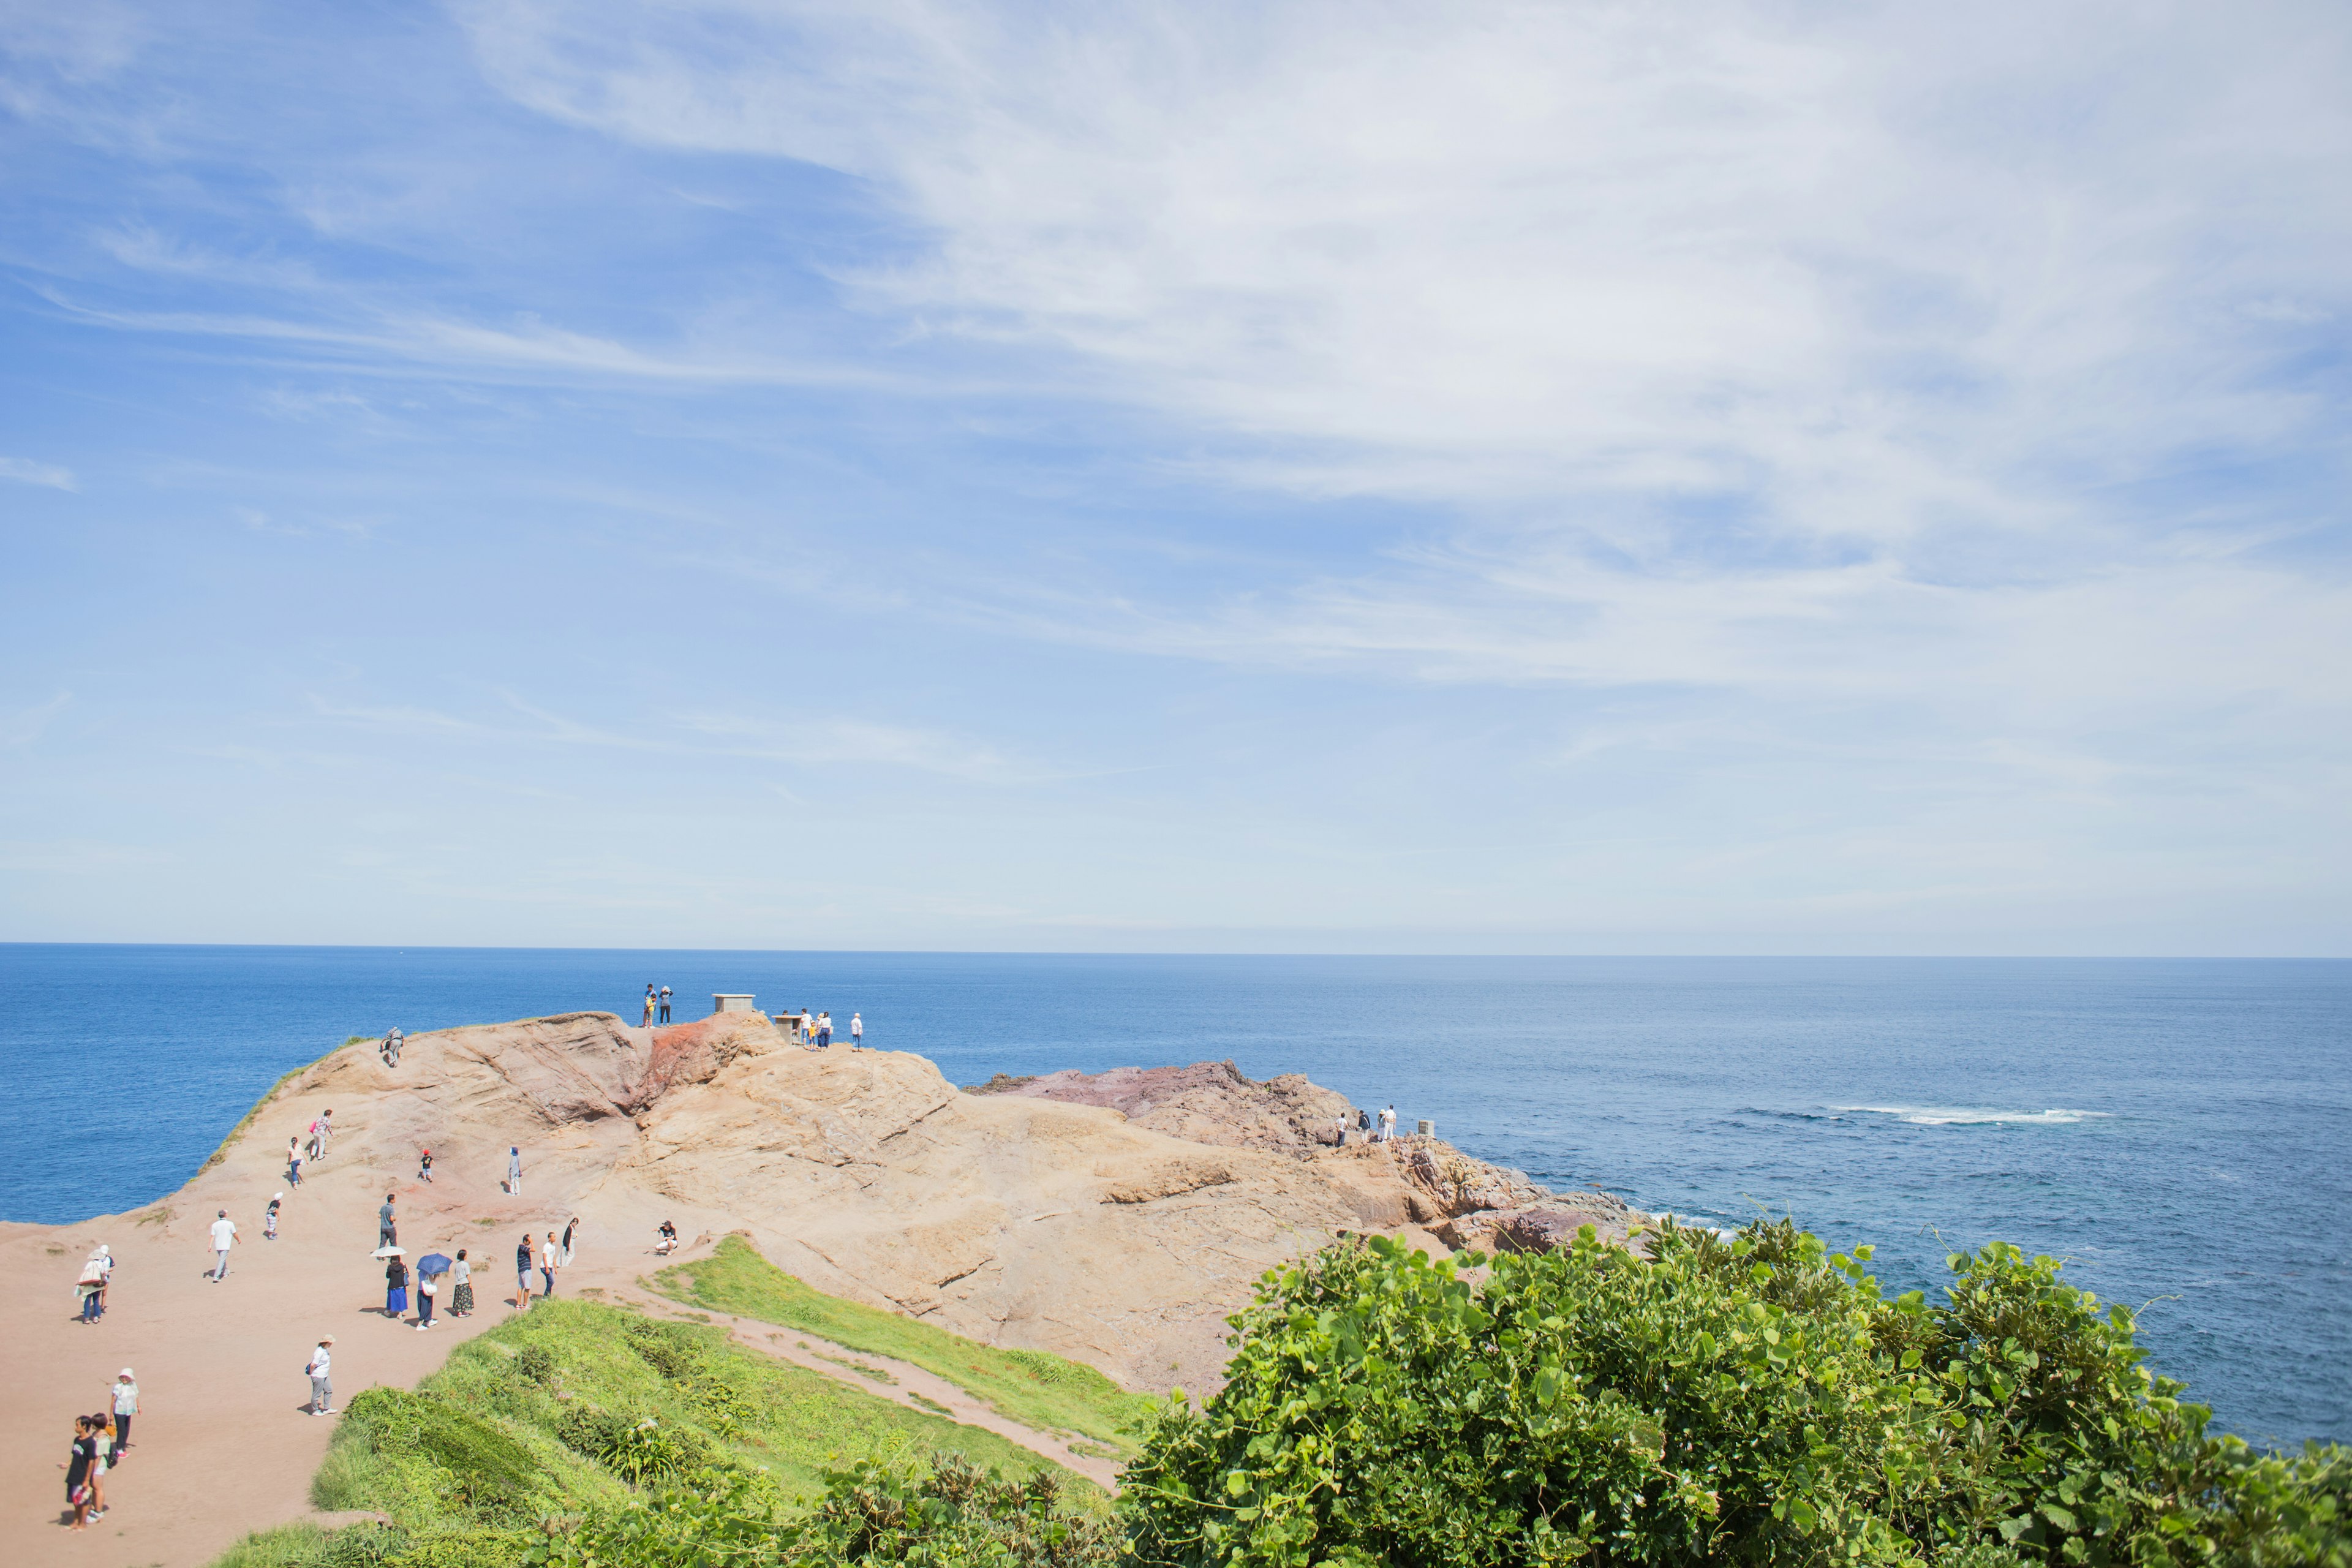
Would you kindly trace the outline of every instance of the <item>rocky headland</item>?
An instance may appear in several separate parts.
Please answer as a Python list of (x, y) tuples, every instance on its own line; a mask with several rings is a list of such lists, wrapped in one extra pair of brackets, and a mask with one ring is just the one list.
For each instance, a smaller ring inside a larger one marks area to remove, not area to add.
[[(686, 1241), (672, 1261), (704, 1259), (731, 1233), (817, 1290), (916, 1318), (990, 1346), (1053, 1352), (1096, 1366), (1133, 1391), (1208, 1391), (1222, 1382), (1227, 1323), (1262, 1274), (1346, 1234), (1386, 1233), (1431, 1250), (1549, 1247), (1587, 1224), (1617, 1237), (1640, 1217), (1603, 1193), (1555, 1194), (1433, 1139), (1342, 1142), (1345, 1099), (1295, 1074), (1255, 1082), (1227, 1062), (1044, 1077), (959, 1089), (925, 1058), (851, 1047), (808, 1051), (753, 1012), (646, 1031), (605, 1013), (581, 1013), (411, 1036), (396, 1065), (356, 1041), (283, 1079), (182, 1190), (138, 1211), (59, 1226), (0, 1225), (0, 1268), (37, 1287), (0, 1298), (13, 1390), (44, 1422), (0, 1432), (0, 1557), (48, 1549), (59, 1411), (95, 1409), (119, 1368), (133, 1366), (146, 1393), (117, 1543), (131, 1561), (201, 1564), (247, 1529), (308, 1516), (307, 1489), (333, 1423), (303, 1420), (303, 1361), (322, 1333), (339, 1332), (337, 1386), (414, 1385), (458, 1342), (504, 1320), (515, 1245), (580, 1221), (562, 1293), (667, 1310), (646, 1288), (656, 1226), (672, 1219)], [(391, 1193), (410, 1254), (471, 1247), (483, 1310), (424, 1334), (383, 1316), (383, 1263), (373, 1259), (377, 1207)], [(119, 1265), (104, 1323), (76, 1322), (72, 1282), (81, 1260), (103, 1243)], [(287, 1142), (331, 1108), (335, 1139), (297, 1189), (285, 1179)], [(207, 1226), (225, 1210), (241, 1227), (229, 1279), (215, 1285)], [(261, 1215), (274, 1193), (287, 1195), (280, 1237), (265, 1241)], [(209, 1457), (217, 1434), (233, 1434), (238, 1461), (225, 1469)], [(783, 1335), (772, 1353), (830, 1366)], [(523, 1158), (520, 1192), (503, 1183), (510, 1147)], [(958, 1405), (954, 1418), (985, 1425), (989, 1414)]]
[(959, 1089), (921, 1056), (856, 1048), (803, 1049), (755, 1012), (644, 1031), (600, 1012), (413, 1036), (395, 1068), (363, 1043), (337, 1051), (278, 1089), (289, 1124), (332, 1104), (341, 1146), (395, 1162), (429, 1144), (442, 1169), (502, 1170), (508, 1147), (522, 1148), (530, 1185), (648, 1231), (664, 1216), (707, 1233), (747, 1232), (771, 1258), (820, 1289), (899, 1310), (984, 1342), (1051, 1351), (1088, 1362), (1137, 1389), (1214, 1386), (1223, 1359), (1224, 1317), (1246, 1302), (1258, 1275), (1345, 1232), (1385, 1231), (1430, 1247), (1544, 1247), (1588, 1222), (1620, 1235), (1633, 1215), (1605, 1194), (1560, 1196), (1434, 1140), (1340, 1142), (1346, 1099), (1294, 1074), (1254, 1082), (1228, 1062), (1037, 1078), (990, 1091)]

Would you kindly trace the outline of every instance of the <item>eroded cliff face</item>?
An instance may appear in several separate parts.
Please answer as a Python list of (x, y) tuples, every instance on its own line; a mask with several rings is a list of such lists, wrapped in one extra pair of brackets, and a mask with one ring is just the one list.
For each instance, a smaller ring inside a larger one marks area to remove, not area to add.
[(399, 1163), (431, 1146), (442, 1178), (497, 1182), (510, 1146), (522, 1149), (530, 1192), (619, 1223), (747, 1230), (771, 1258), (823, 1289), (918, 1315), (982, 1342), (1050, 1350), (1090, 1362), (1135, 1387), (1213, 1386), (1224, 1357), (1225, 1316), (1246, 1303), (1257, 1276), (1347, 1231), (1393, 1231), (1442, 1249), (1431, 1228), (1485, 1214), (1476, 1234), (1500, 1237), (1549, 1196), (1521, 1179), (1434, 1143), (1327, 1147), (1319, 1142), (1347, 1104), (1295, 1075), (1255, 1085), (1226, 1064), (1041, 1079), (1015, 1093), (961, 1092), (922, 1057), (860, 1049), (803, 1050), (755, 1014), (731, 1014), (651, 1032), (593, 1012), (412, 1036), (396, 1068), (363, 1044), (335, 1052), (279, 1095), (335, 1112), (340, 1149)]

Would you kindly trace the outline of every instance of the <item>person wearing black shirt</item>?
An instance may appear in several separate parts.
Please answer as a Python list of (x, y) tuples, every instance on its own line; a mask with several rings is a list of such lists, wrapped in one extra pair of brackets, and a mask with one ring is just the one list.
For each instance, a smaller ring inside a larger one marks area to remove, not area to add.
[(72, 1512), (72, 1531), (84, 1531), (89, 1516), (90, 1494), (86, 1489), (90, 1469), (98, 1453), (97, 1440), (92, 1435), (88, 1416), (78, 1416), (75, 1422), (73, 1441), (69, 1459), (61, 1465), (67, 1471), (66, 1483), (67, 1498)]
[(402, 1258), (395, 1257), (390, 1259), (386, 1271), (387, 1291), (385, 1312), (388, 1318), (399, 1319), (405, 1311), (407, 1307), (407, 1271)]
[(528, 1231), (516, 1249), (515, 1258), (518, 1274), (518, 1308), (528, 1308), (530, 1304), (530, 1276), (533, 1265), (533, 1251), (531, 1238)]

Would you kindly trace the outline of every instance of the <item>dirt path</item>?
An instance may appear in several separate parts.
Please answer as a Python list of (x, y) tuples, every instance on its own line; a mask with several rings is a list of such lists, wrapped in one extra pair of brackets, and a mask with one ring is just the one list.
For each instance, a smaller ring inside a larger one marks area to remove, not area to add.
[[(151, 1209), (68, 1226), (0, 1226), (0, 1274), (16, 1288), (0, 1296), (0, 1327), (10, 1418), (0, 1429), (0, 1562), (13, 1565), (89, 1564), (102, 1568), (200, 1568), (247, 1531), (312, 1517), (307, 1493), (336, 1420), (305, 1415), (304, 1363), (320, 1337), (335, 1334), (333, 1383), (339, 1405), (370, 1384), (409, 1386), (439, 1366), (452, 1346), (511, 1315), (513, 1247), (525, 1228), (541, 1234), (582, 1214), (575, 1264), (558, 1283), (565, 1296), (591, 1289), (669, 1316), (688, 1314), (637, 1283), (656, 1264), (646, 1245), (658, 1218), (637, 1195), (505, 1195), (496, 1172), (436, 1171), (436, 1185), (332, 1155), (288, 1196), (278, 1241), (262, 1239), (262, 1212), (282, 1183), (283, 1121), (307, 1122), (309, 1110), (289, 1107), (173, 1198)], [(849, 1352), (812, 1336), (706, 1313), (748, 1344), (914, 1408), (919, 1396), (1108, 1485), (1116, 1467), (1067, 1451), (1067, 1441), (1011, 1422), (921, 1369)], [(383, 1265), (373, 1260), (376, 1208), (388, 1190), (398, 1195), (400, 1239), (412, 1257), (467, 1247), (476, 1264), (477, 1314), (422, 1331), (383, 1318)], [(108, 1516), (79, 1535), (67, 1530), (63, 1479), (73, 1415), (104, 1408), (117, 1372), (135, 1370), (142, 1405), (123, 1465), (107, 1478)], [(79, 1321), (73, 1284), (84, 1258), (102, 1241), (118, 1259), (109, 1312), (96, 1326)], [(226, 1280), (213, 1283), (207, 1226), (223, 1207), (241, 1229)], [(881, 1364), (898, 1383), (881, 1384), (824, 1357)], [(725, 1219), (669, 1209), (686, 1235)]]

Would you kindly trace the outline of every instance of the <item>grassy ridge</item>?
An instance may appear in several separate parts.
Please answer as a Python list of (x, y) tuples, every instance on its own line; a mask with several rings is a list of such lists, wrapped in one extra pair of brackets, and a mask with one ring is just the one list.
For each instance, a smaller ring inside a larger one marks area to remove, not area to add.
[(656, 1289), (679, 1301), (808, 1332), (856, 1350), (906, 1361), (954, 1383), (1010, 1418), (1038, 1428), (1078, 1432), (1129, 1455), (1158, 1401), (1129, 1392), (1092, 1367), (1045, 1352), (990, 1347), (914, 1320), (817, 1291), (773, 1265), (743, 1239), (731, 1236), (722, 1238), (712, 1258), (667, 1268), (653, 1280)]
[[(330, 1534), (305, 1523), (252, 1535), (218, 1560), (215, 1568), (491, 1567), (518, 1561), (544, 1518), (571, 1518), (627, 1502), (635, 1488), (682, 1479), (709, 1465), (747, 1475), (788, 1511), (822, 1496), (825, 1471), (856, 1463), (954, 1455), (1016, 1479), (1055, 1467), (996, 1435), (896, 1405), (824, 1376), (730, 1343), (719, 1329), (654, 1321), (619, 1308), (565, 1300), (546, 1302), (452, 1350), (448, 1363), (413, 1391), (373, 1388), (352, 1399), (312, 1485), (312, 1501), (322, 1510), (371, 1510), (390, 1517), (390, 1527), (362, 1524)], [(1101, 1508), (1101, 1493), (1082, 1479), (1056, 1470), (1069, 1494)]]

